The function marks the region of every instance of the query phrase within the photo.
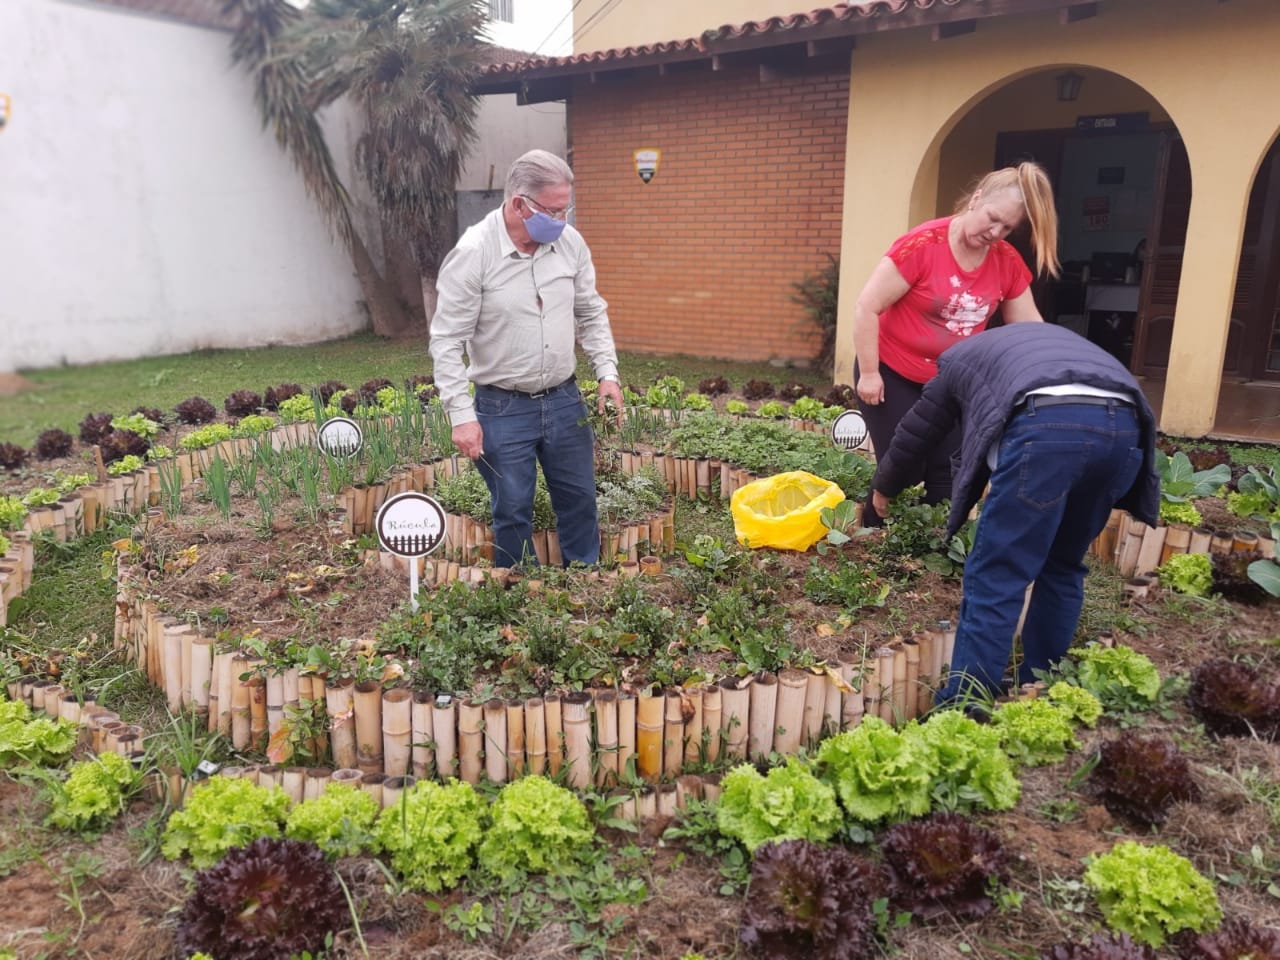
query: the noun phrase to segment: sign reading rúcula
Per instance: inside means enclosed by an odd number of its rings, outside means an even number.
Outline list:
[[[322,424],[317,433],[317,443],[320,449],[334,457],[350,457],[359,452],[363,442],[362,430],[356,422],[346,417],[334,417]]]
[[[439,503],[428,495],[417,492],[407,492],[390,497],[378,511],[375,526],[381,548],[400,556],[417,558],[429,555],[443,542],[445,534],[445,514]]]
[[[862,449],[865,445],[868,438],[868,430],[863,416],[857,410],[847,410],[838,416],[832,423],[831,432],[833,443],[837,446],[848,451]]]

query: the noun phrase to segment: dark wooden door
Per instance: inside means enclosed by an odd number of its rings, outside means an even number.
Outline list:
[[[1136,374],[1162,379],[1167,370],[1178,290],[1181,278],[1192,187],[1189,161],[1183,141],[1177,134],[1166,134],[1161,147],[1155,184],[1156,192],[1153,220],[1148,233],[1147,258],[1142,270],[1138,312],[1135,322],[1131,367]]]

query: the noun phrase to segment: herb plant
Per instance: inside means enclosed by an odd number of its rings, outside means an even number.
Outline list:
[[[1160,949],[1168,936],[1182,930],[1204,932],[1217,926],[1223,915],[1211,880],[1199,874],[1188,860],[1162,845],[1145,846],[1132,841],[1122,841],[1106,854],[1090,858],[1084,874],[1084,881],[1095,893],[1098,903],[1109,926],[1132,936],[1137,941]]]
[[[213,777],[196,785],[191,791],[184,806],[170,816],[162,841],[162,852],[169,860],[188,854],[193,865],[200,869],[212,866],[228,851],[262,837],[278,838],[289,811],[289,798],[280,787],[263,787],[242,778]]]
[[[833,789],[815,777],[806,764],[792,757],[785,765],[773,768],[764,777],[750,764],[742,764],[729,771],[722,780],[722,792],[717,813],[717,822],[722,833],[740,840],[751,852],[767,841],[794,839],[821,841],[828,839],[839,829],[842,820]]]

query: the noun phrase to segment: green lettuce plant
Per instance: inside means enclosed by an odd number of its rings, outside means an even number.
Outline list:
[[[867,716],[857,727],[828,739],[820,747],[817,758],[820,775],[824,781],[833,785],[841,804],[850,817],[865,823],[923,815],[930,810],[932,788],[938,767],[938,759],[932,746],[918,733],[916,721],[910,721],[900,733],[878,717]]]
[[[478,851],[479,862],[486,870],[506,880],[515,880],[524,875],[538,873],[561,873],[571,868],[592,844],[594,834],[585,805],[572,792],[540,776],[525,776],[504,786],[489,810],[490,822]]]
[[[1071,715],[1051,701],[1037,698],[1010,702],[1002,705],[992,713],[992,723],[998,731],[1005,751],[1021,764],[1031,766],[1057,762],[1065,759],[1067,751],[1077,746],[1071,721]]]
[[[44,717],[32,718],[30,709],[22,701],[0,701],[0,769],[22,763],[38,766],[50,766],[60,764],[70,755],[77,741],[78,731],[76,725],[60,720],[54,720]]]
[[[144,460],[140,456],[133,454],[128,454],[107,466],[107,472],[113,476],[120,476],[141,469],[145,464]]]
[[[3,535],[0,535],[0,557],[6,556],[11,546],[11,541]]]
[[[474,851],[482,838],[486,811],[483,799],[474,791],[469,783],[452,780],[446,785],[422,780],[402,794],[398,803],[383,810],[375,826],[375,837],[378,848],[389,854],[392,866],[407,888],[434,893],[452,887],[473,867]]]
[[[17,530],[22,526],[28,513],[28,507],[16,496],[0,495],[0,531],[9,530]]]
[[[710,397],[698,392],[692,392],[685,395],[683,402],[684,409],[692,411],[704,411],[711,410],[715,407]]]
[[[1127,646],[1104,647],[1099,645],[1090,645],[1075,652],[1077,677],[1079,684],[1098,698],[1107,710],[1129,710],[1146,708],[1156,701],[1161,685],[1161,679],[1155,666],[1149,658]]]
[[[787,416],[787,406],[780,401],[774,400],[763,402],[756,410],[755,415],[760,418],[777,419],[782,418]]]
[[[821,401],[812,397],[799,397],[793,402],[788,411],[789,416],[796,419],[807,419],[818,420],[824,415],[825,407]]]
[[[378,804],[370,795],[351,785],[342,783],[330,783],[320,796],[297,805],[289,812],[285,827],[285,835],[290,839],[314,842],[330,859],[360,855],[372,842],[372,829],[379,812]]]
[[[1166,524],[1181,524],[1194,527],[1199,526],[1202,521],[1202,516],[1199,510],[1189,501],[1162,500],[1159,509],[1159,519]]]
[[[94,477],[88,473],[78,474],[65,474],[57,473],[54,478],[56,488],[60,494],[64,496],[79,488],[94,483]]]
[[[1197,872],[1191,862],[1162,845],[1145,846],[1132,841],[1125,841],[1116,845],[1109,853],[1089,858],[1083,880],[1095,893],[1100,908],[1109,926],[1130,935],[1134,940],[1159,948],[1169,935],[1185,930],[1202,932],[1215,928],[1222,920],[1222,911],[1212,882]]]
[[[91,759],[73,764],[65,784],[51,784],[50,794],[53,805],[45,823],[58,828],[83,833],[96,833],[106,828],[113,819],[125,809],[129,799],[137,790],[141,782],[141,775],[129,760],[116,753],[105,753]]]
[[[726,412],[735,415],[744,415],[748,413],[750,409],[749,404],[742,400],[734,399],[726,400],[725,408]]]
[[[269,415],[257,414],[250,414],[243,417],[238,421],[233,429],[234,437],[256,437],[271,430],[276,424],[275,419]]]
[[[297,394],[280,401],[278,411],[282,419],[286,422],[295,422],[313,420],[316,415],[316,403],[309,394]]]
[[[199,869],[212,866],[230,849],[247,844],[260,837],[279,837],[289,811],[289,798],[280,787],[263,787],[244,779],[217,776],[199,784],[191,791],[183,808],[170,817],[162,839],[162,853],[170,860],[189,854],[192,864]]]
[[[153,439],[159,432],[160,426],[157,422],[148,418],[139,412],[131,415],[113,417],[110,423],[111,429],[117,431],[127,431],[149,440]]]
[[[38,507],[47,506],[57,503],[62,495],[56,488],[33,487],[22,496],[22,502],[29,507]]]
[[[1070,716],[1072,720],[1092,729],[1103,712],[1102,704],[1093,694],[1082,688],[1063,681],[1057,681],[1050,686],[1047,692],[1049,700]]]
[[[959,710],[946,710],[932,716],[927,723],[917,728],[919,736],[931,746],[938,764],[929,790],[937,808],[968,813],[974,809],[1005,810],[1015,806],[1020,794],[1020,785],[1008,756],[1002,748],[1000,731],[988,725],[979,724]]]
[[[1201,597],[1207,596],[1213,587],[1213,569],[1210,556],[1202,554],[1174,554],[1163,564],[1157,570],[1161,583],[1170,587],[1180,593]]]
[[[764,777],[751,764],[742,764],[729,771],[722,780],[722,791],[717,811],[717,824],[722,834],[739,839],[751,852],[765,842],[792,839],[823,841],[828,839],[840,828],[842,820],[833,788],[817,778],[803,761],[791,758],[785,765],[773,768]]]
[[[155,444],[147,451],[147,460],[152,462],[166,459],[173,456],[173,451],[170,447],[160,444]]]
[[[224,423],[211,423],[199,428],[184,436],[179,441],[179,446],[183,449],[188,451],[208,448],[224,440],[232,439],[233,435],[232,427]]]

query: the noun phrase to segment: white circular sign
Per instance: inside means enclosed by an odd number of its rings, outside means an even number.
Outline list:
[[[355,421],[345,417],[334,417],[322,424],[317,433],[317,443],[321,450],[335,457],[350,457],[359,452],[363,442],[363,436],[361,428]]]
[[[446,519],[444,510],[436,500],[425,494],[411,491],[393,496],[384,502],[377,514],[375,528],[382,548],[399,556],[418,557],[429,555],[444,541]]]
[[[849,451],[860,449],[865,446],[868,436],[868,431],[865,420],[860,412],[853,410],[846,410],[833,421],[831,429],[832,440],[835,445]]]

